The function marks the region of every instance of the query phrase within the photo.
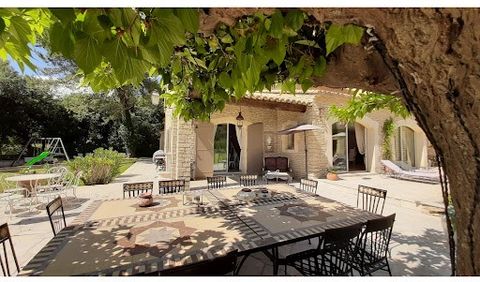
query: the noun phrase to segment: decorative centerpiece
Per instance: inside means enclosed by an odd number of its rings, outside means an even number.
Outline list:
[[[271,192],[266,188],[260,188],[258,189],[257,189],[256,193],[256,197],[259,198],[267,198],[271,197]]]
[[[142,207],[148,207],[152,205],[153,203],[153,198],[151,192],[146,192],[148,193],[143,193],[139,195],[139,206]]]
[[[251,190],[253,189],[247,188],[243,188],[237,193],[237,197],[239,200],[246,201],[250,201],[256,198],[256,193]]]

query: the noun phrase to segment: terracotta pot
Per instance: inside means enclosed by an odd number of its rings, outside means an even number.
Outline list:
[[[152,205],[153,203],[153,198],[151,194],[152,193],[144,193],[139,195],[139,206],[142,207],[147,207]]]
[[[337,181],[339,179],[337,174],[333,172],[328,172],[326,176],[327,179],[333,181]]]

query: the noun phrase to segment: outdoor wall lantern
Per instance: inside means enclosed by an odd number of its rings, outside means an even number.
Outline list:
[[[241,108],[239,112],[239,113],[236,118],[237,124],[238,127],[241,128],[242,128],[244,119],[243,115],[242,117]]]

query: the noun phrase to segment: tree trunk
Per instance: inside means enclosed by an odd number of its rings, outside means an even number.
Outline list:
[[[480,87],[480,14],[478,9],[319,9],[309,8],[304,10],[321,22],[330,21],[341,24],[350,23],[373,28],[364,39],[363,46],[345,46],[338,49],[330,57],[326,76],[316,80],[316,84],[334,87],[352,87],[384,93],[395,93],[402,96],[408,108],[414,115],[436,150],[443,158],[445,171],[448,177],[455,209],[458,247],[457,252],[457,275],[480,275],[480,100],[477,91]],[[219,22],[233,23],[232,19],[257,12],[250,9],[209,9],[207,13],[203,13],[201,20],[203,33],[210,33]],[[272,9],[266,9],[265,13],[271,13]]]
[[[133,104],[131,100],[129,91],[131,91],[126,87],[122,87],[115,90],[116,93],[122,107],[122,122],[125,127],[127,131],[124,141],[127,147],[127,153],[133,156],[137,155],[134,148],[132,140],[134,136],[135,129],[132,120],[131,114],[132,104]]]

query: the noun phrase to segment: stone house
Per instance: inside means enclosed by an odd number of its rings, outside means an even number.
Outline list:
[[[227,104],[222,112],[212,114],[209,121],[185,121],[181,118],[173,116],[173,108],[166,108],[165,113],[164,149],[167,157],[167,170],[162,173],[162,177],[200,179],[217,174],[263,174],[264,158],[271,156],[283,156],[288,158],[292,176],[297,179],[305,177],[305,153],[304,139],[306,136],[308,176],[312,178],[320,177],[328,167],[334,167],[340,171],[357,171],[378,172],[382,170],[381,162],[383,138],[382,127],[385,120],[393,115],[387,110],[372,112],[362,119],[347,125],[341,123],[329,114],[329,106],[334,105],[344,105],[352,96],[344,91],[325,88],[319,88],[304,93],[300,91],[295,95],[282,94],[278,91],[256,93],[244,98],[238,102]],[[424,133],[413,118],[394,118],[395,132],[392,142],[393,159],[409,164],[413,167],[428,167],[427,147],[429,143]],[[289,135],[279,135],[277,132],[301,124],[313,124],[321,129]],[[239,111],[244,119],[241,127],[237,126]]]

